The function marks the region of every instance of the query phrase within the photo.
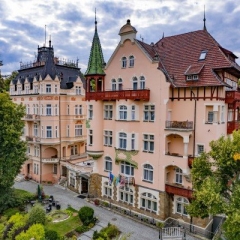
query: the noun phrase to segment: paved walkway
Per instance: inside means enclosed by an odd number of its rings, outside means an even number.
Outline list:
[[[155,240],[159,239],[159,235],[158,230],[152,228],[144,225],[133,220],[117,214],[110,211],[94,205],[90,203],[83,199],[77,198],[78,194],[75,193],[67,189],[64,189],[57,185],[55,186],[45,186],[43,187],[45,194],[54,196],[54,199],[59,201],[62,209],[66,209],[69,204],[75,209],[79,209],[83,206],[89,206],[93,208],[95,213],[95,216],[99,219],[99,223],[90,231],[83,234],[78,240],[90,240],[95,230],[99,230],[107,225],[109,222],[116,225],[120,230],[123,233],[129,234],[128,240]],[[37,192],[37,183],[29,181],[24,181],[22,182],[15,182],[14,187],[20,189],[26,190],[30,192]],[[187,240],[194,240],[194,238],[187,236]]]

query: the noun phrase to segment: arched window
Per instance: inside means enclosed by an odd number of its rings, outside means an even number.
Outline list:
[[[122,62],[121,60],[122,64],[122,68],[126,68],[127,66],[127,58],[126,57],[122,57]]]
[[[182,184],[182,176],[183,174],[181,169],[180,168],[176,168],[175,171],[175,178],[176,176],[175,180],[177,182],[175,183]]]
[[[140,78],[140,89],[145,89],[145,78],[146,77],[142,76]]]
[[[126,150],[127,146],[127,134],[122,132],[120,132],[119,135],[119,149],[123,149]]]
[[[188,215],[187,211],[186,210],[185,206],[189,204],[189,202],[186,198],[182,197],[178,197],[177,199],[176,197],[175,206],[176,212],[183,215]]]
[[[134,67],[134,56],[130,56],[129,59],[129,67]]]
[[[108,156],[106,156],[105,159],[105,169],[103,170],[108,171],[112,171],[112,159]]]
[[[124,174],[126,176],[134,176],[134,166],[127,162],[121,162],[121,174]]]
[[[123,83],[122,85],[123,82],[121,78],[119,78],[118,81],[118,90],[122,90],[122,87]]]
[[[149,164],[144,164],[143,167],[143,178],[146,182],[147,181],[153,182],[153,167]]]
[[[119,119],[122,120],[127,120],[127,107],[124,105],[120,105],[119,108]]]
[[[114,79],[112,79],[112,91],[116,91],[116,80]]]
[[[157,213],[157,199],[153,194],[149,193],[145,193],[147,192],[143,193],[142,192],[140,199],[140,204],[142,209],[148,210],[152,212]]]
[[[134,198],[133,194],[133,190],[127,187],[122,187],[124,188],[119,188],[119,199],[122,201],[131,205],[133,205]]]
[[[133,77],[133,90],[137,90],[138,86],[138,81],[137,77]]]

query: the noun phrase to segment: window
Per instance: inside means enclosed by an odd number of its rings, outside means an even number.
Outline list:
[[[41,115],[45,114],[44,113],[44,109],[42,103],[41,105]]]
[[[197,155],[199,155],[204,152],[204,145],[198,144],[197,145]]]
[[[112,146],[112,131],[104,131],[104,146]]]
[[[39,157],[40,153],[40,149],[39,146],[34,146],[34,156]]]
[[[22,84],[22,91],[24,91],[24,86],[26,85]]]
[[[135,134],[131,134],[131,150],[135,150]]]
[[[134,166],[126,162],[121,162],[121,173],[128,176],[134,176]]]
[[[183,174],[181,169],[180,168],[176,168],[175,171],[175,182],[179,184],[182,184],[182,176]]]
[[[36,114],[36,111],[35,104],[33,104],[33,114]]]
[[[112,79],[112,91],[116,91],[116,80],[114,79]]]
[[[70,108],[68,104],[67,106],[67,115],[71,114],[70,113]]]
[[[46,84],[46,93],[51,93],[51,84]]]
[[[93,130],[90,130],[89,128],[89,145],[92,145],[93,143]]]
[[[71,136],[70,135],[70,129],[68,124],[67,126],[66,133],[67,137]]]
[[[88,108],[88,118],[91,119],[93,118],[93,105],[89,105]]]
[[[81,87],[80,86],[76,86],[76,95],[81,95]]]
[[[119,134],[119,149],[121,149],[126,150],[127,146],[127,134],[122,132],[120,133]]]
[[[27,146],[27,154],[30,155],[30,148],[31,150],[30,146]]]
[[[122,68],[126,68],[127,64],[127,58],[126,57],[122,57]]]
[[[58,126],[55,126],[55,137],[58,138]]]
[[[153,182],[153,167],[149,164],[145,164],[143,167],[143,180]]]
[[[151,122],[155,120],[155,106],[153,105],[145,105],[144,108],[144,121],[146,121]]]
[[[157,213],[157,199],[153,194],[149,193],[145,193],[147,192],[143,193],[142,192],[140,199],[140,204],[142,209],[148,210],[152,212]]]
[[[75,105],[75,115],[82,115],[82,105]]]
[[[213,111],[209,111],[208,114],[208,118],[207,122],[209,123],[213,123],[214,119],[214,112]]]
[[[21,92],[21,87],[19,85],[18,89],[18,93],[20,96]]]
[[[52,126],[46,126],[46,137],[48,138],[52,138]]]
[[[146,152],[153,152],[154,150],[154,135],[146,134],[144,134],[143,137],[143,151]]]
[[[34,136],[37,137],[38,137],[38,125],[36,124],[34,124]]]
[[[71,145],[71,155],[77,155],[78,154],[78,150],[77,145],[73,145],[72,147]]]
[[[45,127],[41,126],[41,136],[43,139],[44,135],[44,128]]]
[[[37,103],[36,105],[35,114],[39,115],[37,114],[39,114],[39,108]]]
[[[199,60],[204,60],[206,57],[207,51],[205,50],[203,51],[202,51],[199,57]]]
[[[188,203],[189,205],[189,202],[186,198],[182,197],[178,197],[177,199],[176,197],[175,203],[176,205],[175,206],[176,212],[182,215],[188,215],[185,207]]]
[[[75,188],[75,177],[72,172],[70,175],[69,183],[70,181],[70,186],[74,188]]]
[[[129,59],[129,67],[134,67],[134,56],[130,56]]]
[[[46,114],[47,116],[51,116],[52,115],[51,111],[52,107],[51,104],[47,104],[46,107]]]
[[[123,87],[122,80],[120,77],[118,80],[118,90],[122,90],[123,89],[122,85]]]
[[[225,121],[224,116],[225,112],[225,108],[223,105],[221,108],[221,123],[224,123]]]
[[[53,164],[53,174],[57,174],[58,170],[57,172],[57,164]]]
[[[58,91],[58,87],[59,86],[55,85],[55,93],[59,92]]]
[[[123,105],[122,105],[120,106],[119,107],[119,119],[122,120],[127,120],[127,107]]]
[[[133,80],[133,90],[137,90],[138,88],[138,81],[137,77],[134,77]]]
[[[119,187],[119,192],[120,200],[126,203],[133,205],[133,190],[125,186],[126,187],[120,188]]]
[[[110,171],[111,173],[112,169],[112,159],[110,157],[106,156],[105,159],[105,169],[103,170],[108,171]]]
[[[136,111],[135,106],[131,106],[131,120],[135,120],[136,116],[134,115],[136,115]]]
[[[192,80],[192,75],[187,75],[187,80]]]
[[[26,94],[29,94],[30,86],[26,86]]]
[[[82,136],[82,125],[75,125],[75,136]]]
[[[57,117],[58,113],[58,105],[56,103],[55,108],[55,114]]]
[[[104,190],[103,188],[104,195],[108,197],[112,197],[112,186],[108,183],[110,182],[104,182],[104,188],[103,186]]]
[[[30,106],[31,105],[27,104],[26,109],[26,113],[29,114],[30,114]]]
[[[198,80],[198,75],[193,75],[193,80]]]
[[[34,85],[34,92],[35,94],[38,93],[38,85]]]
[[[35,163],[34,164],[34,174],[38,175],[39,173],[39,165]]]
[[[145,89],[145,78],[146,77],[142,76],[140,78],[140,89]]]
[[[104,119],[109,120],[111,120],[113,115],[113,106],[111,105],[104,105]]]

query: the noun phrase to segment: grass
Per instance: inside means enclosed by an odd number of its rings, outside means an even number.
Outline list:
[[[73,230],[77,227],[83,224],[81,222],[78,215],[74,216],[76,214],[72,214],[67,220],[60,222],[57,223],[49,222],[46,224],[46,229],[51,230],[53,230],[57,232],[60,236],[64,236],[67,233]],[[68,207],[67,210],[72,212],[74,213],[79,212],[71,207]]]

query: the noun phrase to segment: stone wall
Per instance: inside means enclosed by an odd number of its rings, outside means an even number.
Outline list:
[[[91,174],[91,175],[89,179],[89,196],[97,198],[101,198],[101,190],[102,182],[102,178],[99,174],[95,173]]]

